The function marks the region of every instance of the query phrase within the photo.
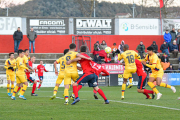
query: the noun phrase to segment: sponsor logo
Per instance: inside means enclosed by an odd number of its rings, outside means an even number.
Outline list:
[[[50,26],[56,25],[57,27],[57,25],[61,26],[65,26],[64,20],[39,20],[39,25],[52,25]]]
[[[128,23],[123,23],[122,22],[121,27],[124,31],[128,31],[129,27],[128,28]]]

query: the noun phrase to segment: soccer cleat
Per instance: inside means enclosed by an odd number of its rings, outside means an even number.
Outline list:
[[[176,93],[176,88],[173,86],[171,86],[171,90],[175,93]]]
[[[124,100],[124,96],[121,96],[121,100]]]
[[[10,93],[6,93],[9,94],[7,95],[11,97],[12,94]]]
[[[152,99],[156,98],[155,97],[155,93],[152,94]]]
[[[31,96],[38,96],[38,94],[32,93],[31,92]]]
[[[107,100],[106,99],[104,104],[109,104],[109,101]]]
[[[67,99],[64,104],[64,105],[68,105],[69,101]]]
[[[148,99],[152,99],[150,96],[149,98],[145,98]]]
[[[22,94],[19,92],[18,95],[19,96]]]
[[[28,100],[22,95],[20,95],[19,98],[23,99],[24,100]]]
[[[76,97],[73,103],[70,104],[73,105],[74,105],[81,100],[80,99],[78,96],[77,99]]]
[[[40,90],[38,87],[37,90]]]
[[[71,95],[70,97],[72,101],[73,100],[74,102],[75,97]]]
[[[157,94],[157,99],[155,100],[159,100],[161,98],[162,94],[160,93]]]
[[[12,96],[11,98],[12,100],[16,100],[15,96]]]
[[[97,95],[95,94],[94,93],[94,98],[97,99],[98,99]]]
[[[54,95],[49,99],[52,100],[57,97],[56,96],[56,95]]]
[[[127,88],[129,88],[129,89],[133,87],[132,83],[131,85],[130,83]]]

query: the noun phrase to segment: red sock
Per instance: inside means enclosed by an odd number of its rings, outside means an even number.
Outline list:
[[[18,92],[21,88],[20,86],[17,91]]]
[[[153,91],[151,90],[144,89],[144,93],[154,94],[153,93]]]
[[[38,89],[41,87],[41,84],[39,84]]]
[[[151,97],[147,94],[149,93],[144,93],[142,94],[146,95],[147,98]]]
[[[105,99],[103,100],[107,100],[107,99],[104,93],[101,89],[100,90],[99,88],[97,92]]]
[[[73,86],[73,92],[75,96],[76,99],[78,96],[78,87],[77,86]]]
[[[82,85],[78,85],[78,92],[82,87]]]
[[[36,84],[34,82],[32,89],[32,93],[34,93],[36,88]]]
[[[96,94],[97,94],[97,91],[95,90],[92,91]]]

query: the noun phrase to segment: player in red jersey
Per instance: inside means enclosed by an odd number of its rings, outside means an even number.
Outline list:
[[[44,66],[43,65],[43,61],[40,61],[40,65],[37,66],[38,74],[38,78],[39,76],[40,83],[37,90],[40,90],[41,85],[43,81],[43,72],[45,71],[46,72],[50,72],[44,68],[46,67]]]
[[[91,67],[90,62],[91,62],[90,60],[82,59],[81,60],[79,58],[75,58],[75,59],[69,61],[68,60],[66,64],[71,64],[69,63],[75,62],[79,60],[81,61],[78,62],[80,62],[82,70],[83,70],[83,75],[77,79],[75,83],[73,83],[73,91],[75,95],[75,99],[73,103],[70,105],[74,105],[81,100],[79,99],[78,94],[78,90],[81,85],[82,88],[82,84],[87,83],[88,83],[89,87],[93,87],[94,89],[95,90],[104,98],[105,102],[105,104],[109,104],[109,102],[106,97],[103,91],[99,88],[98,89],[97,82],[97,75],[95,75],[95,72],[93,68]],[[81,55],[86,56],[84,57],[88,57],[90,58],[86,53],[85,55],[86,51],[86,48],[87,50],[86,46],[81,46],[80,51],[81,51]]]
[[[36,80],[31,77],[30,76],[30,72],[28,71],[26,71],[27,80],[31,83],[33,83],[32,91],[31,96],[37,96],[39,95],[35,94],[36,84],[37,86],[37,80]],[[33,57],[35,56],[31,57],[31,59],[28,63],[31,68],[33,68],[33,64],[35,61],[35,57]],[[33,72],[32,70],[31,72]]]
[[[137,67],[137,71],[136,72],[139,77],[138,86],[137,87],[137,91],[140,93],[144,93],[142,94],[146,95],[147,98],[145,99],[154,99],[155,95],[153,91],[151,90],[149,90],[145,89],[147,76],[146,71],[145,73],[144,68],[140,60],[135,59],[136,67]],[[152,94],[152,98],[148,95],[148,94]]]

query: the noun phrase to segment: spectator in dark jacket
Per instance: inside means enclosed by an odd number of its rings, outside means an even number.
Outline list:
[[[145,45],[144,47],[142,40],[139,45],[138,45],[136,49],[140,55],[141,57],[142,58],[143,58],[143,54],[145,51]]]
[[[171,32],[170,30],[171,38],[171,44],[177,37],[177,35],[175,31],[175,28],[173,28]]]
[[[100,44],[99,45],[99,41],[97,41],[94,45],[94,50],[96,51],[100,51],[102,48]]]
[[[177,38],[177,40],[178,50],[180,50],[179,45],[180,47],[180,29],[178,29]]]
[[[104,60],[106,64],[107,63],[111,63],[111,58],[109,54],[108,53]]]
[[[36,31],[35,33],[33,28],[31,28],[31,30],[27,35],[27,36],[29,40],[29,50],[31,54],[31,44],[33,44],[33,53],[35,53],[35,40],[37,37]]]
[[[170,57],[169,51],[168,50],[168,46],[166,42],[167,41],[164,41],[160,48],[160,49],[162,52],[163,53],[164,53]]]
[[[169,48],[170,51],[171,40],[172,38],[170,32],[169,34],[167,29],[164,35],[164,39],[166,42]]]
[[[101,64],[101,56],[100,58],[99,54],[96,54],[94,57],[94,62],[99,63],[97,64]]]
[[[23,38],[23,34],[20,30],[20,27],[18,27],[17,31],[15,31],[13,35],[14,43],[14,52],[17,52],[19,48],[20,42],[21,42]]]
[[[170,51],[173,55],[174,58],[177,58],[178,52],[178,47],[176,43],[176,39],[175,41],[174,39],[173,44],[171,44],[171,48]]]
[[[153,52],[158,53],[158,46],[154,40],[152,45],[151,45],[153,48]]]

